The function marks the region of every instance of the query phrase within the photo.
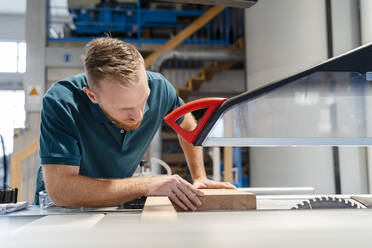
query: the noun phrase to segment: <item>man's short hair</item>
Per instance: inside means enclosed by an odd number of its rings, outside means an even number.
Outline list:
[[[110,38],[99,38],[93,40],[86,45],[86,52],[84,64],[88,79],[88,84],[90,88],[95,87],[99,87],[100,80],[107,78],[113,79],[121,85],[126,86],[130,85],[136,82],[138,78],[137,75],[140,68],[144,63],[143,58],[137,49],[132,45],[118,39]]]

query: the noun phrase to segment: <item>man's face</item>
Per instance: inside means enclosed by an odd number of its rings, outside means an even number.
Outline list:
[[[113,79],[109,78],[101,80],[98,87],[92,90],[84,87],[84,91],[88,96],[92,102],[98,104],[107,117],[115,123],[119,127],[127,131],[135,129],[139,127],[143,118],[145,105],[150,93],[148,85],[146,73],[144,68],[141,68],[138,72],[138,81],[128,86],[122,86]]]

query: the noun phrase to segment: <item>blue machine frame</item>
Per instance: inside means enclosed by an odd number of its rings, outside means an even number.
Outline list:
[[[136,3],[117,3],[116,8],[103,4],[98,8],[51,6],[48,0],[47,13],[47,23],[48,31],[54,25],[68,25],[74,27],[74,35],[70,37],[63,36],[59,37],[51,37],[48,32],[47,37],[47,41],[72,42],[89,42],[92,38],[109,33],[122,34],[127,37],[121,39],[130,43],[137,43],[138,47],[145,43],[160,44],[166,43],[169,39],[165,38],[142,38],[143,28],[156,28],[160,29],[164,28],[181,29],[185,28],[187,24],[180,23],[180,18],[191,17],[196,18],[205,13],[205,10],[159,10],[145,9],[141,8],[141,0]],[[230,13],[230,9],[226,8],[221,14],[216,17],[202,29],[198,35],[195,35],[184,41],[184,44],[215,45],[221,45],[228,46],[237,39],[238,34],[239,22],[236,17]],[[60,21],[52,20],[50,9],[67,9],[71,13],[72,21]],[[234,20],[237,24],[233,24]]]
[[[116,8],[111,8],[104,3],[101,8],[77,8],[69,7],[69,10],[72,15],[74,23],[76,27],[76,33],[79,35],[98,35],[107,32],[115,32],[129,34],[137,31],[138,27],[147,28],[151,27],[172,28],[182,27],[183,26],[178,24],[178,17],[199,17],[206,11],[200,10],[161,10],[141,9],[139,0],[137,4],[131,3],[117,3]]]

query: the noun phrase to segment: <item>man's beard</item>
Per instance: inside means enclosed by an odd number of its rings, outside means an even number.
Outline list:
[[[125,131],[129,131],[137,129],[141,124],[142,120],[142,119],[136,123],[132,122],[130,122],[134,124],[132,124],[124,123],[117,120],[110,115],[101,108],[102,112],[107,116],[107,118],[114,122],[118,127],[125,130]]]

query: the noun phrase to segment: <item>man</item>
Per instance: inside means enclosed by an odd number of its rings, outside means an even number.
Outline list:
[[[44,173],[45,185],[50,197],[56,205],[69,206],[85,206],[89,207],[108,206],[130,201],[142,196],[167,196],[176,204],[184,210],[194,210],[201,204],[198,197],[203,195],[199,188],[235,188],[231,184],[211,181],[206,176],[203,162],[202,149],[189,144],[179,137],[179,141],[184,152],[193,180],[193,185],[176,175],[145,178],[131,178],[156,131],[162,123],[164,116],[183,104],[172,86],[162,75],[145,70],[143,58],[133,46],[116,39],[108,38],[99,38],[88,43],[84,64],[86,73],[70,77],[54,84],[44,96],[41,117],[40,155]],[[179,123],[185,130],[191,130],[197,125],[192,115],[188,114]]]

